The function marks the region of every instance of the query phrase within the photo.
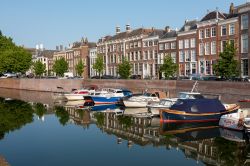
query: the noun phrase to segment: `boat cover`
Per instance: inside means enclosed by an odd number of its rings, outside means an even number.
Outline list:
[[[174,110],[183,111],[187,113],[207,113],[217,113],[225,111],[225,107],[224,106],[221,102],[220,100],[216,99],[209,99],[205,98],[203,99],[178,99],[177,102],[170,107],[170,110]]]

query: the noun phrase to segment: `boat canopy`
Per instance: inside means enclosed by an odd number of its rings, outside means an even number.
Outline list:
[[[221,102],[220,100],[216,99],[209,99],[205,98],[203,99],[178,99],[177,102],[170,107],[170,110],[174,110],[183,111],[187,113],[214,113],[221,112],[225,111],[225,107],[224,106]]]

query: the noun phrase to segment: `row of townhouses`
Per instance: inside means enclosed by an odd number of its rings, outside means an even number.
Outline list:
[[[88,42],[87,38],[83,38],[80,42],[75,42],[69,49],[58,49],[54,52],[53,57],[48,60],[48,72],[52,70],[53,61],[64,56],[69,65],[69,71],[76,75],[75,66],[81,58],[84,62],[86,67],[82,76],[86,78],[98,75],[93,68],[97,55],[102,55],[105,66],[103,74],[109,75],[118,76],[117,69],[118,64],[121,63],[123,58],[127,58],[130,62],[132,66],[132,75],[140,75],[144,78],[158,78],[160,65],[163,63],[164,56],[170,56],[178,66],[177,76],[188,76],[192,74],[213,75],[213,65],[218,61],[220,52],[224,50],[227,42],[233,43],[237,50],[235,58],[240,64],[241,77],[249,76],[250,72],[249,63],[250,56],[249,51],[250,21],[249,22],[250,12],[250,2],[237,6],[232,3],[228,13],[224,13],[217,10],[207,12],[201,20],[186,20],[183,25],[179,30],[174,30],[167,26],[163,29],[145,28],[132,29],[128,23],[126,26],[125,31],[121,32],[121,27],[117,26],[115,30],[116,33],[112,36],[106,36],[99,39],[97,43]]]

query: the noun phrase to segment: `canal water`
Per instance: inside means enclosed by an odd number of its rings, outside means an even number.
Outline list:
[[[54,100],[51,93],[47,93],[27,91],[18,91],[2,89],[0,91],[0,156],[12,166],[53,166],[58,165],[63,166],[94,165],[117,165],[121,166],[134,165],[183,165],[187,166],[196,165],[245,165],[250,164],[248,157],[250,154],[249,142],[244,133],[222,129],[218,127],[218,123],[182,124],[159,124],[159,118],[151,118],[135,115],[123,115],[118,112],[114,113],[110,112],[92,111],[92,112],[85,109],[76,109],[74,104],[65,102],[60,100]],[[121,108],[117,107],[112,109],[118,110]]]

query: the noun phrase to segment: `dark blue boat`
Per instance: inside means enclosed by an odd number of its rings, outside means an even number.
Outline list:
[[[168,109],[160,110],[160,121],[163,122],[169,123],[173,122],[177,123],[192,122],[204,122],[215,121],[219,121],[220,117],[224,114],[235,112],[240,108],[237,104],[228,104],[225,106],[222,104],[220,100],[216,99],[209,99],[205,98],[203,99],[178,99],[178,101]]]
[[[91,111],[98,111],[113,110],[119,108],[116,104],[108,104],[106,105],[96,105],[92,107],[91,106]]]

